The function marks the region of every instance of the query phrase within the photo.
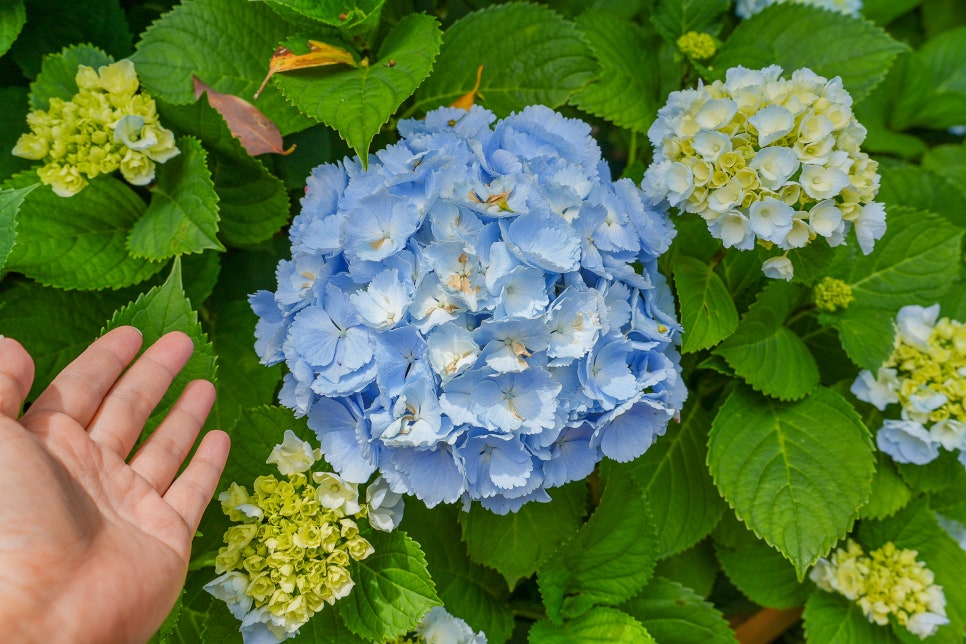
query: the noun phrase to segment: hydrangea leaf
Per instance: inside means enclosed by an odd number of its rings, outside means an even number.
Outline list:
[[[135,224],[128,239],[128,245],[132,256],[156,260],[162,260],[177,255],[202,252],[207,249],[224,250],[224,246],[217,240],[218,220],[218,198],[205,162],[206,153],[200,142],[192,137],[180,137],[177,144],[182,153],[158,167],[156,183],[150,188],[152,195],[150,203],[142,218]]]
[[[348,2],[341,0],[268,0],[269,4],[286,11],[294,12],[299,15],[324,24],[352,32],[360,25],[370,23],[373,18],[377,18],[385,0],[352,0]]]
[[[455,23],[446,31],[436,70],[416,95],[416,107],[424,111],[442,105],[448,105],[474,88],[478,66],[484,67],[477,101],[501,117],[532,104],[542,104],[552,108],[559,106],[599,74],[592,50],[585,42],[576,26],[542,5],[515,2],[487,8],[470,14]]]
[[[79,91],[75,79],[79,64],[95,68],[114,62],[112,58],[98,48],[88,45],[75,45],[66,48],[58,54],[44,57],[40,72],[31,85],[30,98],[30,108],[34,110],[45,110],[49,108],[51,98],[59,98],[68,102]]]
[[[647,494],[657,530],[657,550],[659,558],[667,557],[689,548],[706,536],[715,527],[724,507],[705,464],[707,439],[711,423],[710,414],[694,402],[683,409],[681,426],[671,428],[667,435],[661,438],[629,466],[631,473]]]
[[[616,605],[632,597],[644,587],[653,572],[657,549],[656,528],[643,491],[634,480],[621,472],[607,477],[600,502],[592,515],[572,539],[563,544],[551,558],[539,568],[538,583],[549,618],[556,623],[583,614],[596,604]]]
[[[717,19],[721,14],[727,11],[730,3],[726,0],[660,0],[651,18],[651,22],[660,35],[666,39],[670,44],[675,45],[680,36],[690,31],[706,32],[716,36],[721,28],[721,21]]]
[[[657,65],[641,65],[641,61],[649,59],[656,44],[653,34],[631,22],[606,11],[587,11],[576,20],[577,27],[592,49],[601,68],[599,76],[577,93],[572,100],[573,104],[587,112],[604,118],[622,127],[645,132],[653,121],[658,107],[657,94],[660,82]]]
[[[373,138],[399,107],[429,75],[440,49],[441,33],[436,19],[419,13],[405,18],[395,25],[382,44],[375,61],[355,69],[313,70],[276,76],[275,81],[289,99],[304,112],[334,128],[362,159],[367,159],[369,146]]]
[[[868,621],[858,603],[849,600],[841,595],[818,590],[811,594],[805,604],[803,615],[803,622],[807,640],[827,644],[851,644],[857,642],[872,644],[889,644],[898,642],[888,627],[880,626]]]
[[[778,551],[759,539],[733,516],[729,514],[714,531],[714,551],[721,566],[728,579],[746,596],[759,605],[780,609],[801,605],[812,590],[811,584],[800,581],[797,577],[795,569]]]
[[[812,7],[789,3],[769,7],[747,20],[741,22],[713,59],[713,66],[721,77],[726,69],[739,65],[755,69],[776,63],[789,73],[804,66],[827,78],[839,76],[855,101],[859,102],[884,78],[895,58],[907,47],[895,40],[880,28],[867,21]],[[806,41],[809,47],[801,47]]]
[[[619,607],[636,618],[643,625],[656,641],[680,644],[696,644],[737,642],[733,631],[721,613],[692,590],[667,579],[655,578],[636,596]]]
[[[194,0],[179,4],[175,9],[165,14],[145,31],[133,57],[142,84],[148,92],[176,105],[195,101],[192,79],[193,74],[217,91],[248,99],[253,96],[266,74],[271,53],[279,42],[296,31],[297,27],[282,19],[264,3],[226,0]],[[277,125],[283,135],[303,129],[315,123],[287,102],[276,88],[269,85],[254,104]]]
[[[934,128],[944,128],[961,124],[963,112],[966,108],[966,25],[943,32],[925,42],[919,50],[909,55],[902,76],[903,91],[897,94],[895,103],[892,107],[890,123],[896,130],[903,130],[915,126]]]
[[[36,371],[32,388],[27,400],[35,398],[67,364],[80,354],[98,335],[106,320],[110,319],[116,309],[136,295],[131,290],[117,291],[68,291],[42,286],[29,280],[15,280],[5,286],[0,302],[0,334],[18,339],[33,357]]]
[[[850,358],[863,368],[875,370],[890,353],[892,346],[892,320],[900,307],[911,304],[930,305],[947,291],[959,276],[960,252],[963,230],[937,215],[902,207],[890,208],[887,218],[888,230],[871,255],[863,256],[852,245],[840,248],[828,274],[844,281],[851,287],[855,300],[844,312],[823,316],[822,321],[838,329],[843,346]]]
[[[943,177],[954,184],[960,192],[966,193],[966,145],[962,144],[954,145],[948,144],[933,147],[924,154],[922,160],[922,166],[924,170],[930,171]],[[942,214],[946,214],[943,210],[926,208],[917,204],[907,204]],[[957,212],[961,216],[950,220],[963,225],[961,220],[962,214]]]
[[[162,286],[153,288],[116,312],[106,326],[105,331],[124,325],[132,325],[140,330],[144,338],[142,350],[147,348],[164,334],[173,331],[181,331],[190,337],[194,344],[194,352],[152,413],[146,424],[142,439],[151,433],[166,415],[189,382],[198,379],[206,379],[215,383],[216,359],[212,345],[203,331],[197,315],[184,293],[180,260],[175,259],[170,275]]]
[[[469,513],[461,513],[462,533],[471,558],[477,562],[495,569],[505,578],[508,586],[512,589],[520,579],[532,575],[555,551],[561,544],[576,533],[585,511],[586,485],[582,482],[575,482],[550,491],[552,499],[549,503],[528,503],[515,513],[497,515],[474,503]]]
[[[132,50],[133,39],[120,0],[78,0],[71,2],[49,2],[29,0],[25,3],[29,19],[11,48],[9,55],[29,79],[35,77],[40,70],[45,55],[76,43],[89,43],[116,58],[124,57]]]
[[[884,26],[923,3],[923,0],[864,0],[862,7],[862,15],[877,24]]]
[[[804,342],[785,325],[785,321],[795,309],[805,302],[805,290],[796,285],[773,280],[762,292],[743,317],[736,332],[716,349],[715,353],[722,356],[738,375],[759,392],[784,400],[801,399],[818,384],[819,376],[817,364]]]
[[[743,521],[760,537],[780,551],[794,564],[799,579],[850,528],[860,508],[869,498],[874,470],[874,459],[870,436],[854,409],[840,396],[829,389],[817,388],[805,399],[792,403],[783,403],[763,397],[742,387],[731,394],[717,414],[709,436],[708,464],[718,489]]]
[[[966,201],[966,146],[936,146],[923,156],[923,167],[884,158],[879,161],[879,172],[881,176],[881,184],[876,199],[890,206],[905,206],[938,214],[960,227],[966,227],[966,212],[956,204]],[[956,182],[955,175],[957,168],[963,175],[963,180]],[[950,155],[947,150],[955,152]]]
[[[679,256],[674,263],[674,281],[681,308],[681,322],[685,330],[682,339],[682,351],[687,354],[711,347],[731,335],[738,327],[738,314],[730,294],[711,264],[691,257]]]
[[[929,505],[927,497],[920,497],[905,508],[889,518],[878,521],[862,521],[856,539],[868,550],[875,549],[891,541],[898,547],[918,551],[917,559],[924,562],[935,575],[935,583],[943,588],[946,599],[946,612],[951,624],[940,627],[933,637],[933,641],[946,642],[960,642],[966,620],[966,586],[961,582],[966,576],[966,552],[939,525]],[[897,635],[903,634],[900,629],[894,629]]]
[[[109,176],[99,176],[78,194],[70,198],[56,196],[49,186],[41,186],[30,193],[21,206],[19,213],[16,242],[8,257],[7,269],[20,272],[44,284],[60,288],[90,290],[108,288],[119,288],[140,282],[159,271],[164,265],[132,257],[126,248],[126,237],[145,211],[145,203],[127,185]],[[38,182],[35,173],[20,174],[7,183],[13,187],[23,187]]]
[[[269,367],[262,365],[254,351],[251,334],[257,320],[246,300],[235,300],[223,303],[216,301],[207,307],[210,315],[207,327],[221,366],[217,389],[216,401],[208,419],[208,426],[214,428],[231,426],[244,408],[259,405],[269,405],[274,402],[275,392],[282,375],[280,365]]]
[[[12,150],[21,135],[29,130],[26,120],[29,109],[27,88],[16,86],[0,88],[0,113],[4,114],[5,125],[0,131],[0,150]],[[0,181],[29,168],[35,162],[10,154],[0,154]]]
[[[702,597],[708,597],[711,592],[720,569],[711,540],[706,539],[685,551],[659,561],[655,568],[655,575],[678,583],[693,591]]]
[[[877,450],[876,455],[877,459],[875,479],[873,479],[872,494],[869,501],[860,511],[860,518],[882,519],[893,514],[906,505],[912,496],[910,489],[900,476],[890,458]]]
[[[835,252],[833,248],[829,246],[825,239],[816,239],[803,248],[795,250],[788,255],[793,265],[794,271],[792,282],[810,286],[824,276],[828,267],[833,260]],[[760,253],[759,257],[764,261],[768,257],[769,253]]]
[[[507,586],[497,572],[471,561],[461,538],[457,507],[441,504],[430,510],[420,503],[407,503],[401,528],[417,541],[425,551],[429,571],[436,584],[439,596],[448,612],[467,622],[475,632],[484,631],[490,644],[501,644],[510,638],[514,627],[514,615],[507,601]]]
[[[596,607],[577,618],[561,625],[555,624],[545,619],[534,623],[529,632],[528,641],[534,644],[570,644],[574,642],[620,644],[656,644],[656,640],[651,636],[642,624],[626,612],[611,607]]]
[[[290,644],[368,644],[367,640],[357,636],[346,627],[335,610],[328,609],[318,612],[289,640]]]
[[[6,53],[17,38],[26,22],[26,13],[23,0],[12,0],[0,6],[0,56]]]
[[[229,245],[244,246],[265,241],[277,233],[289,220],[289,198],[282,181],[268,171],[261,161],[249,155],[232,134],[222,116],[209,106],[207,95],[190,105],[174,105],[158,102],[164,122],[181,131],[193,134],[201,140],[209,154],[208,163],[218,200],[220,237]]]
[[[18,189],[12,189],[0,190],[0,275],[2,275],[6,260],[15,242],[17,223],[17,215],[27,195],[41,184],[37,183]]]
[[[855,117],[869,132],[861,147],[870,153],[886,153],[908,160],[918,159],[928,148],[925,142],[913,135],[895,131],[890,124],[891,114],[898,98],[907,90],[904,86],[905,68],[910,56],[906,54],[900,56],[890,70],[884,81],[873,89],[871,93],[860,103],[853,106]]]
[[[337,603],[336,609],[340,617],[350,631],[369,641],[390,641],[413,629],[421,618],[433,607],[441,603],[428,570],[425,557],[419,545],[402,531],[397,530],[391,533],[373,531],[365,535],[376,551],[365,560],[350,562],[350,574],[355,584],[351,593]]]

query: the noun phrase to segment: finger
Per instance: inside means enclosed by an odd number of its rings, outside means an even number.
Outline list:
[[[215,399],[215,388],[209,381],[197,380],[190,383],[158,428],[140,448],[130,462],[131,467],[156,490],[163,495],[173,480],[183,461],[187,457],[210,410]]]
[[[62,413],[71,417],[84,427],[88,425],[106,395],[119,376],[139,351],[143,338],[135,327],[120,327],[110,331],[97,340],[72,362],[60,372],[24,415],[23,421],[26,426],[32,418],[51,413]]]
[[[34,374],[34,364],[30,356],[20,343],[13,339],[0,336],[0,414],[16,419],[33,382]]]
[[[196,531],[206,507],[211,500],[227,460],[230,442],[228,435],[223,431],[213,430],[206,434],[194,455],[186,468],[171,485],[163,496],[164,500],[179,513],[192,532]]]
[[[163,336],[145,351],[140,357],[114,385],[89,423],[88,428],[91,439],[125,458],[141,433],[145,423],[170,386],[175,377],[189,359],[193,349],[193,342],[186,334],[173,332]]]

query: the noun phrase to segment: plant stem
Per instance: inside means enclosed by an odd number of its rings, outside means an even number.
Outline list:
[[[787,630],[801,618],[802,607],[781,610],[775,609],[763,609],[735,628],[735,636],[740,644],[767,644],[772,642]]]

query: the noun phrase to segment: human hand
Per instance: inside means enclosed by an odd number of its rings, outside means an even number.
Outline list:
[[[155,432],[127,459],[149,416],[193,351],[192,340],[182,333],[169,333],[157,341],[125,372],[142,345],[141,333],[131,327],[122,327],[106,333],[61,372],[18,421],[18,413],[33,381],[34,367],[31,358],[16,340],[0,338],[0,629],[6,641],[133,642],[147,640],[161,624],[180,593],[186,574],[192,539],[226,462],[229,437],[222,431],[208,432],[181,476],[177,471],[189,452],[215,399],[214,385],[204,380],[192,381]]]

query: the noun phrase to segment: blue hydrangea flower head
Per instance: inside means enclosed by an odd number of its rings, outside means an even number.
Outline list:
[[[671,291],[657,269],[657,258],[669,248],[674,232],[664,208],[654,206],[630,180],[613,181],[587,124],[536,105],[501,120],[477,105],[469,110],[442,108],[399,124],[400,141],[374,154],[366,171],[356,158],[319,166],[309,176],[301,211],[290,228],[292,258],[279,263],[277,291],[253,294],[250,303],[258,316],[256,349],[264,363],[288,365],[279,401],[307,419],[319,438],[327,461],[349,482],[364,483],[378,471],[391,494],[413,494],[428,505],[478,500],[495,512],[514,511],[530,500],[548,501],[548,490],[588,475],[604,456],[626,462],[644,453],[679,412],[687,394],[680,377],[679,334]]]

